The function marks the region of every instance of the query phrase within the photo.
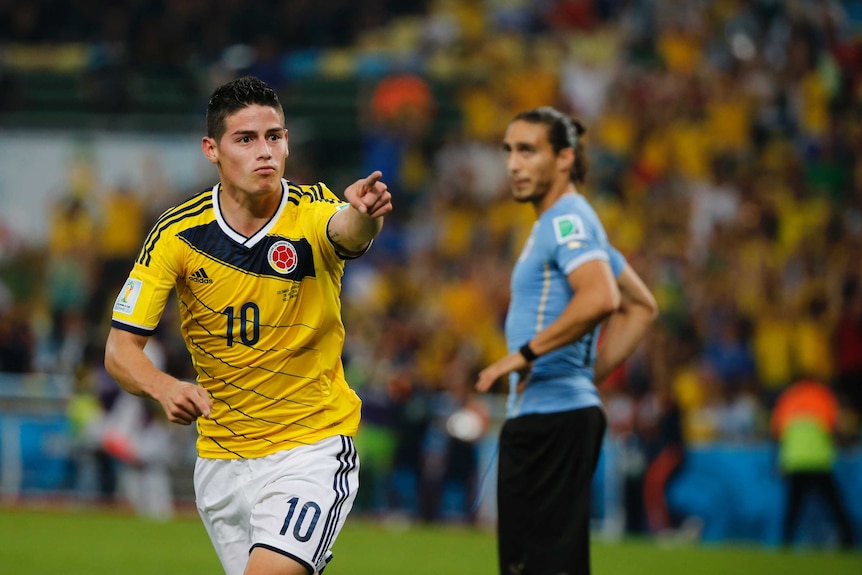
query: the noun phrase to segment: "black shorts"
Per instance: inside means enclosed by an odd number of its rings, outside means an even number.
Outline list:
[[[498,516],[498,554],[500,575],[586,575],[590,573],[589,541],[590,495],[592,478],[598,461],[606,425],[605,413],[598,406],[560,413],[524,415],[507,421],[501,431],[497,494]]]

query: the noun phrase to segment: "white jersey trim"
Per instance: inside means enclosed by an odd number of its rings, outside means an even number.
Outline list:
[[[583,254],[574,259],[568,263],[563,271],[565,275],[567,275],[585,263],[590,261],[599,260],[609,262],[609,257],[607,253],[600,249],[596,249]]]
[[[220,183],[213,186],[212,191],[212,199],[215,216],[217,223],[222,231],[232,240],[244,246],[249,248],[253,247],[263,239],[275,225],[282,214],[288,200],[287,180],[281,178],[282,192],[282,196],[280,204],[276,212],[267,224],[252,236],[247,238],[234,230],[228,225],[222,214],[219,202],[219,193]]]

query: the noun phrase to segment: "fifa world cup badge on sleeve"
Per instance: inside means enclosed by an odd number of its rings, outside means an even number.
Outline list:
[[[574,240],[580,240],[586,237],[583,221],[579,216],[572,214],[567,214],[553,218],[553,227],[558,244],[562,244]]]
[[[113,311],[129,315],[134,311],[137,301],[142,289],[143,285],[142,281],[130,277],[125,283],[114,304]]]

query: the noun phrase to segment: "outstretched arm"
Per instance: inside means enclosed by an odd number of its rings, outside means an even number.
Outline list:
[[[105,353],[105,366],[108,372],[124,390],[132,394],[151,398],[159,402],[168,418],[171,422],[188,425],[201,416],[208,417],[212,406],[212,402],[206,391],[194,384],[176,379],[155,367],[143,350],[148,338],[118,329],[112,328],[107,339]]]
[[[392,211],[391,195],[385,183],[379,181],[382,176],[381,171],[375,171],[366,178],[358,180],[346,188],[344,194],[350,206],[337,212],[329,221],[327,233],[332,242],[346,255],[361,254],[382,229],[384,215]]]
[[[621,296],[619,308],[609,319],[606,325],[602,345],[598,351],[594,371],[594,379],[597,385],[606,378],[629,357],[643,338],[649,326],[658,316],[658,306],[650,290],[630,265],[627,264],[617,279]]]

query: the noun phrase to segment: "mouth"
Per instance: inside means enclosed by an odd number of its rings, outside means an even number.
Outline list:
[[[277,171],[274,167],[268,166],[264,166],[254,170],[254,173],[261,175],[268,176],[273,174]]]

